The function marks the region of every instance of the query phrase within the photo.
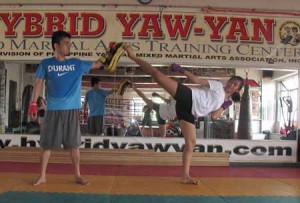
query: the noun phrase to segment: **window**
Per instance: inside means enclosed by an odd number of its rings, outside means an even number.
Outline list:
[[[285,126],[290,127],[295,127],[297,124],[297,109],[298,103],[297,99],[298,95],[298,76],[294,76],[290,78],[279,82],[279,107],[280,111],[279,112],[280,123],[281,127]]]

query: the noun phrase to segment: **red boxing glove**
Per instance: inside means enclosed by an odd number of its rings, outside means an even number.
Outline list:
[[[225,110],[231,106],[232,105],[232,101],[230,100],[226,101],[223,101],[225,102],[221,105],[221,109],[222,107],[224,111]]]
[[[37,114],[37,103],[35,102],[31,102],[30,105],[28,114],[32,117],[36,116]]]

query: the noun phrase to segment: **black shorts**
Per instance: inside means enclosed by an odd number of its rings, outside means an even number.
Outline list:
[[[159,125],[165,125],[166,123],[166,121],[161,118],[159,114],[159,104],[155,103],[154,104],[153,109],[156,113],[156,115],[157,121]]]
[[[88,117],[88,133],[92,135],[101,135],[103,132],[104,120],[103,115],[101,116],[92,116]]]
[[[152,127],[152,122],[151,117],[145,116],[144,116],[141,123],[143,127],[144,126],[147,126]]]
[[[180,120],[182,119],[190,123],[195,124],[195,119],[193,115],[192,114],[192,90],[188,87],[179,83],[178,84],[178,85],[174,99],[176,100],[176,112],[178,120]]]

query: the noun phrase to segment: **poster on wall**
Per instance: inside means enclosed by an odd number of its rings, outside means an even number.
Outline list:
[[[249,92],[251,99],[251,105],[252,119],[255,120],[260,120],[261,118],[261,92],[260,88],[254,87],[256,88],[251,87]],[[235,119],[237,120],[239,119],[240,109],[240,103],[235,103]],[[243,95],[243,91],[241,91],[241,95]]]

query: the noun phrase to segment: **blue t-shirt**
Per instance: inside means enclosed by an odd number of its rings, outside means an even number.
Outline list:
[[[36,78],[40,78],[46,80],[47,102],[47,110],[56,110],[81,109],[81,86],[82,76],[84,73],[88,73],[92,65],[92,61],[83,61],[79,59],[73,58],[67,59],[63,61],[59,61],[54,57],[50,57],[52,58],[43,59],[40,64],[36,73]]]
[[[86,92],[86,101],[88,102],[89,110],[89,116],[103,116],[105,112],[105,99],[108,95],[110,91],[96,88],[94,88]]]

